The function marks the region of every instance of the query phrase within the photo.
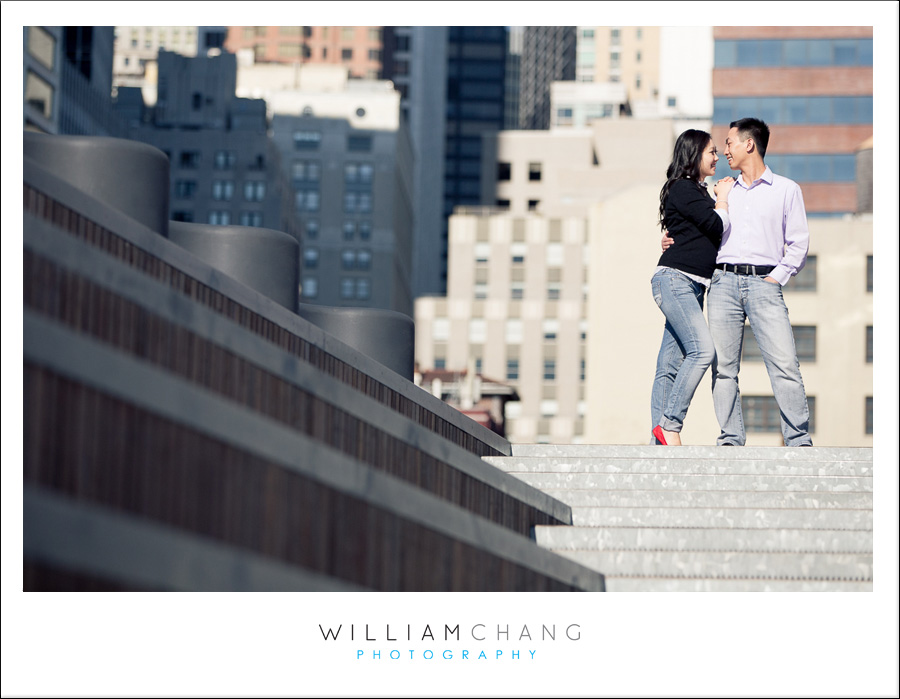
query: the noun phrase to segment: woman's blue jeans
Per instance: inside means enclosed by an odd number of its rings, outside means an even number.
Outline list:
[[[666,319],[651,396],[652,428],[659,424],[666,431],[680,432],[689,406],[698,385],[715,358],[715,347],[703,311],[704,296],[706,288],[675,269],[666,268],[658,271],[651,279],[653,297]]]

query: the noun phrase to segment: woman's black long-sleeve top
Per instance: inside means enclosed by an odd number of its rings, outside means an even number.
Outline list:
[[[723,220],[715,210],[715,204],[705,188],[694,180],[681,179],[674,181],[669,190],[665,205],[665,221],[668,234],[675,242],[660,257],[658,265],[677,269],[687,273],[709,278],[715,268],[716,258],[724,229]]]

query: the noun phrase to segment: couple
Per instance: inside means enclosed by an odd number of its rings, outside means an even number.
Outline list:
[[[651,398],[653,444],[681,445],[680,433],[691,399],[706,369],[711,365],[714,410],[721,429],[717,445],[743,446],[746,440],[738,382],[745,318],[749,320],[767,369],[781,418],[785,446],[812,446],[809,430],[809,409],[781,287],[806,264],[809,234],[801,190],[795,182],[772,173],[764,161],[770,130],[760,119],[746,118],[731,122],[723,151],[732,169],[740,171],[738,179],[727,177],[714,184],[715,203],[707,192],[704,180],[714,174],[719,155],[709,133],[690,129],[679,136],[660,196],[659,220],[664,231],[662,255],[651,281],[654,299],[666,318]],[[703,315],[703,300],[708,288],[708,327]]]

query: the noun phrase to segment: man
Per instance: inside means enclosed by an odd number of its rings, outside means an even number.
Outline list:
[[[809,430],[809,409],[795,348],[792,330],[781,287],[806,264],[809,235],[803,199],[799,186],[793,181],[775,174],[765,165],[764,158],[769,139],[769,129],[763,121],[751,117],[731,122],[724,153],[732,169],[741,171],[729,195],[730,227],[725,230],[708,294],[708,319],[717,357],[712,364],[714,409],[721,429],[717,445],[743,446],[746,440],[738,382],[744,323],[748,319],[760,349],[780,412],[785,446],[812,446]]]

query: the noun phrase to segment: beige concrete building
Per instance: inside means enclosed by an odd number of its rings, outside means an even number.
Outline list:
[[[660,252],[660,235],[656,220],[659,187],[654,183],[632,188],[592,208],[589,219],[591,286],[588,307],[589,337],[604,339],[588,344],[585,441],[591,443],[639,444],[650,442],[650,393],[664,320],[652,299],[649,281]],[[872,349],[873,303],[871,285],[873,234],[871,214],[840,219],[810,218],[810,247],[807,267],[784,288],[811,412],[813,439],[818,446],[873,446],[871,400],[873,394]],[[745,343],[740,380],[748,445],[769,446],[782,444],[779,417],[766,371],[751,337]],[[707,374],[696,393],[681,434],[684,444],[714,444],[718,431]],[[629,235],[610,235],[611,231],[629,230]]]
[[[626,88],[630,103],[651,102],[655,106],[659,94],[660,76],[660,27],[649,26],[639,27],[598,27],[579,27],[576,64],[576,79],[583,82],[605,82],[622,83]]]
[[[515,215],[490,209],[461,210],[450,218],[448,297],[421,297],[416,302],[416,358],[422,369],[463,369],[471,364],[479,374],[510,384],[520,396],[520,402],[506,405],[506,437],[514,442],[579,443],[584,430],[584,368],[587,334],[584,309],[586,291],[586,220],[582,217],[549,218],[533,214]]]
[[[590,206],[643,181],[656,181],[666,169],[674,142],[673,124],[668,120],[598,119],[585,129],[560,129],[549,131],[506,131],[483,137],[482,178],[482,201],[493,201],[496,206],[518,215],[534,210],[545,216],[586,216]]]
[[[507,437],[514,442],[580,443],[584,438],[586,344],[589,337],[586,312],[588,289],[587,212],[593,204],[643,181],[652,180],[665,170],[673,142],[671,122],[622,119],[596,121],[590,129],[503,132],[485,141],[483,180],[491,182],[484,194],[486,202],[496,193],[497,207],[461,209],[450,219],[448,287],[447,298],[420,298],[416,303],[416,357],[423,371],[433,368],[461,371],[474,362],[476,373],[513,385],[521,401],[507,404]],[[617,234],[629,236],[629,226]]]

